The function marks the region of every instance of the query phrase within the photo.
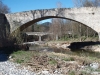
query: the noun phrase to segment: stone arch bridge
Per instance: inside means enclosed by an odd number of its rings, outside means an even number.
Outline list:
[[[11,33],[17,29],[17,28],[21,28],[19,29],[22,30],[26,28],[32,24],[39,21],[46,19],[53,18],[61,18],[73,20],[83,24],[91,28],[97,32],[99,36],[99,40],[100,38],[100,8],[98,7],[99,8],[95,7],[84,7],[80,8],[59,8],[49,9],[33,10],[21,12],[6,14],[5,15],[10,26],[10,33]]]

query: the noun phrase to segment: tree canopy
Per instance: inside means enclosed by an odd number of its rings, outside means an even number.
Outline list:
[[[73,0],[75,6],[78,7],[99,7],[100,5],[100,0]]]
[[[3,0],[0,0],[0,13],[5,13],[3,14],[10,13],[10,8],[1,1]]]

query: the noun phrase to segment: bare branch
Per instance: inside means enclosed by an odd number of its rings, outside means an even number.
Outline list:
[[[7,5],[3,4],[2,0],[0,0],[0,13],[5,13],[3,14],[7,13],[11,12],[10,11],[9,7]]]
[[[100,6],[100,0],[73,0],[74,6],[79,7],[96,7]]]

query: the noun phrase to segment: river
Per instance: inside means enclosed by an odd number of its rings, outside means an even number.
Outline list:
[[[45,46],[31,45],[29,48],[30,51],[34,50],[35,51],[46,51],[51,52],[60,53],[72,55],[85,56],[91,56],[95,57],[100,58],[100,53],[91,51],[90,50],[82,49],[66,49],[54,47]]]

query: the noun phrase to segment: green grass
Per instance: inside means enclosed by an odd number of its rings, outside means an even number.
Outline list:
[[[81,75],[92,75],[90,74],[85,71],[81,71]]]
[[[48,60],[49,64],[53,65],[54,63],[54,65],[57,64],[57,61],[53,59],[49,61]]]
[[[29,62],[32,57],[32,56],[37,55],[39,54],[37,52],[27,51],[20,51],[22,50],[15,52],[12,54],[11,55],[15,62],[18,63],[24,63]]]
[[[75,71],[71,71],[70,73],[69,71],[69,75],[75,75]]]
[[[61,60],[68,61],[74,61],[76,60],[72,57],[68,57],[70,58],[64,58]]]
[[[14,61],[21,64],[22,63],[24,63],[24,60],[18,59],[17,59]]]

